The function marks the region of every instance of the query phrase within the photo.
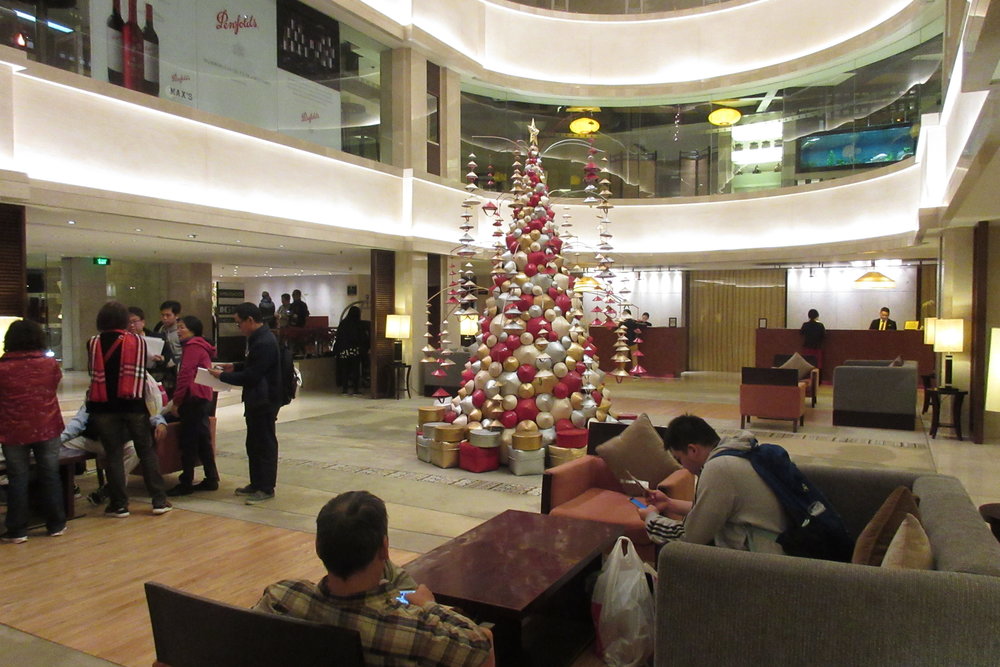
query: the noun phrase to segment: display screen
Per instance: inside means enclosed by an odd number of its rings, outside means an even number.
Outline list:
[[[797,172],[810,172],[876,166],[893,163],[914,155],[916,146],[916,137],[911,124],[867,128],[855,131],[835,131],[812,134],[797,140],[796,149]]]

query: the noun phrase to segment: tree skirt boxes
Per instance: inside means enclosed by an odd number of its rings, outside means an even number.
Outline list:
[[[548,447],[548,467],[553,467],[582,457],[587,454],[588,430],[571,428],[557,431],[555,444]]]
[[[416,444],[416,448],[417,458],[422,461],[431,463],[430,447],[434,440],[435,428],[439,426],[448,426],[447,422],[439,421],[434,421],[430,422],[421,422],[417,429]]]
[[[464,439],[466,430],[464,426],[449,424],[435,425],[433,441],[430,445],[430,453],[431,463],[442,468],[448,468],[457,467],[459,462],[459,443]]]
[[[443,423],[446,407],[442,405],[443,406],[426,406],[418,408],[418,425],[422,426],[428,422]]]
[[[544,472],[545,454],[545,449],[526,450],[511,448],[508,454],[508,464],[511,471],[514,475],[521,475],[540,474]]]
[[[480,473],[497,469],[500,464],[499,456],[501,432],[477,429],[469,432],[469,439],[460,443],[459,458],[459,467],[470,472]]]

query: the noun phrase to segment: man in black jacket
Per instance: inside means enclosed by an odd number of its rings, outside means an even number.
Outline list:
[[[872,330],[897,330],[897,326],[895,320],[889,319],[890,311],[888,307],[882,307],[880,311],[880,317],[871,321],[869,329]]]
[[[222,369],[211,369],[211,373],[224,382],[243,387],[242,398],[247,429],[246,446],[249,466],[250,484],[235,491],[237,495],[246,496],[246,504],[251,505],[273,498],[277,472],[278,443],[275,428],[277,415],[282,403],[282,393],[278,342],[271,330],[264,325],[260,309],[257,305],[248,302],[238,305],[235,311],[235,320],[242,334],[248,337],[246,362],[238,365],[224,364]]]

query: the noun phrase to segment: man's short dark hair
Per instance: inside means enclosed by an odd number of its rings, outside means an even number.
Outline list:
[[[689,444],[695,444],[714,447],[720,442],[720,438],[714,429],[703,419],[695,415],[685,414],[675,418],[668,424],[665,442],[668,449],[679,451],[684,451]]]
[[[200,319],[192,315],[188,315],[181,318],[180,319],[191,333],[196,336],[203,336],[203,325]]]
[[[644,317],[648,317],[650,316],[649,312],[643,312],[642,315]]]
[[[39,324],[31,320],[22,319],[11,323],[4,337],[4,348],[5,352],[26,351],[37,351],[47,349],[45,333]]]
[[[290,294],[286,293],[282,293],[280,298],[283,300],[290,300],[291,298]]]
[[[127,309],[129,314],[136,315],[140,319],[144,321],[146,318],[143,309],[139,307],[135,306],[129,306]]]
[[[102,306],[97,315],[96,322],[97,329],[101,331],[106,331],[118,329],[126,329],[128,325],[128,318],[129,312],[125,305],[117,301],[109,301]]]
[[[163,302],[160,306],[159,310],[162,312],[164,310],[170,310],[176,315],[181,312],[181,305],[178,301],[172,300],[168,300]]]
[[[819,312],[815,309],[810,309],[807,314],[807,317],[810,319],[818,318],[819,316]]]
[[[885,312],[886,314],[890,314],[891,310],[887,307],[882,307],[880,310],[880,312]]]
[[[301,292],[299,289],[295,289],[292,293],[292,297],[296,299],[300,299],[301,297]]]
[[[234,313],[242,320],[252,319],[257,323],[261,323],[263,320],[262,314],[258,306],[250,302],[245,302],[238,305],[235,309]]]
[[[316,552],[329,573],[343,579],[361,571],[371,563],[382,546],[387,535],[388,520],[385,505],[381,499],[366,491],[349,491],[341,494],[332,499],[322,508],[317,517]]]

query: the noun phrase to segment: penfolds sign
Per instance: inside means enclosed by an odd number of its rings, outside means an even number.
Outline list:
[[[301,117],[301,122],[310,123],[314,120],[318,120],[320,118],[320,114],[315,112],[302,112]]]
[[[240,14],[235,19],[231,19],[227,10],[223,9],[216,14],[216,30],[232,31],[237,36],[241,30],[256,29],[258,26],[254,15]]]

